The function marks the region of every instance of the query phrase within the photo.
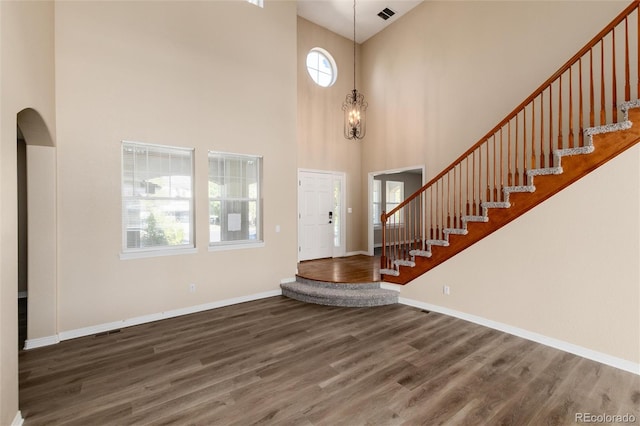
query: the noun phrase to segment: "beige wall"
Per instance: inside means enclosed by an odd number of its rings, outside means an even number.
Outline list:
[[[401,167],[425,161],[428,181],[495,125],[627,6],[628,2],[465,2],[426,2],[363,45],[364,91],[370,95],[370,131],[363,157],[363,176],[372,171]],[[638,216],[638,148],[612,163],[404,288],[401,296],[507,324],[637,363],[640,359],[638,344],[639,329]],[[442,285],[451,285],[451,297],[442,296]],[[621,232],[610,232],[614,226]]]
[[[28,215],[28,295],[27,348],[34,339],[45,338],[55,336],[58,330],[57,325],[57,212],[56,178],[56,148],[47,146],[27,145]]]
[[[24,108],[34,108],[32,116],[44,121],[43,128],[47,127],[51,134],[55,135],[53,51],[53,2],[0,2],[0,208],[0,382],[0,424],[11,424],[18,410],[17,290],[17,180],[16,161],[17,115]],[[25,134],[28,143],[33,129],[28,128]]]
[[[434,176],[482,137],[582,47],[628,5],[627,1],[553,2],[523,1],[426,1],[363,44],[363,89],[369,96],[369,134],[363,154],[363,172],[394,169],[426,163],[427,179]]]
[[[362,147],[367,144],[367,137],[360,141],[347,140],[343,136],[343,112],[341,108],[346,96],[353,88],[353,42],[302,18],[298,18],[297,45],[298,109],[297,114],[298,168],[342,172],[346,173],[346,207],[351,207],[353,212],[347,215],[346,226],[346,252],[366,250],[366,237],[360,225],[362,217],[366,217],[367,210],[363,209],[362,199],[367,197],[363,193],[361,163]],[[306,70],[306,56],[313,47],[323,48],[331,54],[336,62],[338,73],[336,82],[330,87],[324,88],[315,84]],[[357,58],[360,54],[358,45]],[[361,71],[357,65],[356,72]]]
[[[278,289],[281,279],[294,276],[296,264],[296,147],[295,135],[296,107],[296,7],[294,2],[267,1],[263,10],[246,2],[61,2],[56,4],[56,77],[58,125],[59,267],[59,332]],[[195,227],[197,254],[126,260],[119,260],[121,249],[121,139],[195,148]],[[207,149],[263,156],[264,248],[214,252],[208,252]],[[196,283],[196,293],[189,293],[189,283]],[[275,233],[276,224],[281,226],[281,233]]]
[[[268,2],[263,10],[244,2],[73,3],[1,2],[1,129],[2,245],[0,306],[2,349],[0,353],[0,424],[10,424],[18,411],[17,352],[16,117],[21,110],[20,125],[27,140],[28,181],[39,189],[29,192],[30,220],[43,212],[42,220],[30,224],[30,247],[39,248],[29,255],[29,339],[45,338],[69,330],[277,289],[281,279],[294,276],[296,257],[295,211],[296,203],[296,139],[295,2]],[[120,261],[120,140],[124,139],[196,148],[196,255]],[[206,151],[210,149],[264,156],[264,248],[212,253],[207,250],[207,175]],[[60,148],[51,148],[57,123]],[[197,293],[188,293],[188,283],[197,283]],[[31,259],[44,259],[33,266]]]

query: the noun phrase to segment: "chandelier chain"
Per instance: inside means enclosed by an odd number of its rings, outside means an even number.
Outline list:
[[[354,0],[353,7],[353,58],[354,56],[353,72],[354,90],[356,90],[356,0]]]

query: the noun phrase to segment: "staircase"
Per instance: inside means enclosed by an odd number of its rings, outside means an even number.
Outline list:
[[[502,227],[640,141],[640,56],[638,50],[640,34],[639,0],[634,0],[621,14],[494,128],[448,167],[390,212],[382,212],[382,252],[380,272],[386,282],[406,284]],[[637,83],[632,97],[631,82],[633,74]]]

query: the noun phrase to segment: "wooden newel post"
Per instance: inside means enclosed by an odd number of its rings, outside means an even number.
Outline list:
[[[385,269],[386,267],[386,225],[387,217],[386,212],[383,211],[381,215],[381,229],[382,241],[381,264],[381,269]]]

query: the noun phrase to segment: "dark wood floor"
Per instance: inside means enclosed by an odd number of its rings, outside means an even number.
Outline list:
[[[379,271],[380,261],[380,257],[374,256],[357,255],[353,256],[303,261],[298,264],[298,276],[309,279],[320,281],[338,283],[365,283],[378,282],[381,280]]]
[[[513,336],[450,317],[401,305],[368,308],[340,308],[307,304],[281,297],[275,297],[134,327],[106,335],[82,338],[20,353],[20,406],[26,425],[240,425],[257,424],[280,425],[418,425],[575,425],[576,413],[630,414],[640,419],[640,377]]]

